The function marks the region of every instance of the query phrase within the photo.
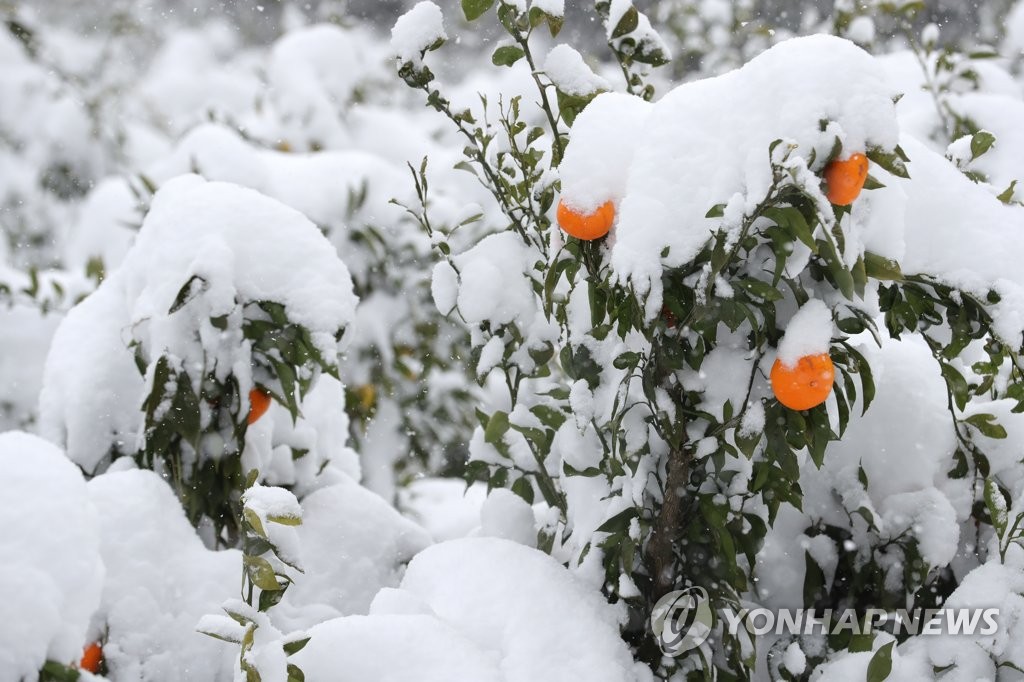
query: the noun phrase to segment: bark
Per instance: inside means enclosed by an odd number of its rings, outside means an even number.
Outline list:
[[[689,461],[682,445],[670,451],[666,468],[666,480],[663,492],[663,502],[655,521],[647,551],[654,588],[651,601],[656,601],[674,588],[676,581],[675,568],[675,542],[679,535],[684,521],[682,511],[683,497],[689,474]]]

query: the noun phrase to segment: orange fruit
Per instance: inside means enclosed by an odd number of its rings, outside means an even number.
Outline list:
[[[557,210],[557,221],[562,230],[572,236],[582,240],[593,240],[603,237],[609,232],[615,217],[615,205],[610,201],[605,202],[594,213],[586,214],[578,212],[567,206],[565,202],[560,199]]]
[[[667,304],[662,306],[661,317],[665,323],[667,328],[671,329],[676,327],[680,321],[672,311]]]
[[[868,160],[864,154],[855,153],[847,159],[832,161],[826,167],[824,171],[824,177],[827,184],[827,197],[831,203],[844,206],[853,203],[860,193],[868,176]]]
[[[255,388],[249,391],[250,410],[247,418],[247,422],[250,426],[266,413],[270,406],[271,400],[269,394],[261,390]]]
[[[807,410],[824,403],[831,392],[834,379],[834,365],[828,353],[801,357],[794,366],[786,366],[778,358],[773,365],[770,374],[771,385],[775,396],[782,405],[793,410]]]
[[[89,644],[84,648],[82,657],[78,668],[94,674],[99,672],[103,655],[102,648],[98,642],[94,642]]]

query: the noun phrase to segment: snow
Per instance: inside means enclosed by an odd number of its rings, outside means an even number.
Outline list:
[[[201,319],[237,313],[238,302],[273,301],[283,304],[290,319],[309,328],[313,342],[330,362],[337,355],[336,330],[346,327],[354,317],[356,301],[348,271],[327,239],[301,214],[254,191],[226,183],[207,182],[196,176],[182,176],[165,184],[153,198],[150,211],[122,266],[107,277],[97,290],[69,313],[57,330],[47,363],[40,401],[40,429],[48,438],[66,447],[70,457],[91,472],[113,451],[134,453],[141,432],[143,383],[128,343],[136,341],[150,358],[166,352],[182,358],[194,356],[195,320],[186,307],[181,316],[169,312],[182,286],[194,275],[204,279],[204,311],[194,310]],[[206,356],[195,360],[208,363],[211,356],[220,356],[220,372],[235,365],[232,354],[239,352],[240,341],[213,338],[207,341]],[[247,390],[252,379],[245,375],[242,386]]]
[[[0,541],[0,603],[4,603],[4,616],[0,620],[0,682],[32,679],[47,659],[70,662],[81,656],[93,612],[98,608],[104,581],[104,563],[100,557],[100,526],[81,474],[57,447],[34,436],[14,430],[0,434],[0,525],[4,529]]]
[[[391,44],[327,3],[264,9],[279,38],[247,34],[247,12],[219,22],[125,10],[126,33],[83,19],[104,3],[80,3],[59,32],[45,26],[45,4],[11,10],[39,32],[41,57],[32,59],[9,30],[0,35],[0,199],[0,429],[35,429],[52,443],[18,432],[0,433],[0,682],[33,679],[46,658],[72,664],[86,642],[102,642],[112,680],[220,680],[238,678],[238,648],[196,630],[238,638],[243,630],[220,607],[247,613],[259,625],[249,655],[273,679],[285,676],[284,643],[309,635],[309,646],[291,658],[310,680],[651,680],[622,637],[628,610],[603,596],[642,597],[643,582],[606,565],[600,524],[631,506],[651,508],[667,451],[642,404],[609,427],[612,405],[637,404],[641,390],[611,360],[651,346],[641,333],[594,338],[589,288],[582,276],[554,287],[560,318],[541,313],[536,292],[550,259],[572,257],[555,229],[547,252],[506,228],[508,220],[470,174],[452,170],[466,141],[391,74],[390,56],[419,68],[424,51],[447,38],[439,6],[422,1],[394,25]],[[1023,2],[1007,18],[1003,59],[957,61],[943,101],[997,138],[986,154],[972,159],[970,136],[951,143],[916,58],[869,16],[854,17],[844,35],[887,55],[872,58],[849,41],[820,36],[784,41],[733,73],[715,73],[787,34],[744,36],[744,3],[703,0],[680,28],[701,38],[699,51],[662,70],[631,66],[658,90],[654,104],[624,93],[618,67],[533,31],[545,75],[564,93],[595,98],[575,120],[563,163],[543,180],[561,185],[559,200],[583,213],[611,201],[617,217],[611,235],[591,253],[613,278],[645,295],[648,318],[658,315],[663,273],[688,262],[720,228],[732,237],[770,187],[769,143],[795,145],[789,164],[827,216],[832,211],[816,188],[824,160],[838,139],[842,154],[900,144],[909,156],[910,181],[870,168],[884,187],[864,192],[840,222],[848,264],[867,250],[984,298],[994,288],[996,332],[1010,343],[1024,333],[1024,209],[996,199],[1021,173]],[[875,343],[865,334],[849,340],[870,361],[878,393],[867,415],[854,400],[847,429],[819,467],[798,450],[802,509],[784,503],[758,554],[744,605],[802,606],[806,554],[834,581],[843,560],[879,559],[888,587],[901,587],[901,544],[912,541],[927,568],[949,567],[958,585],[947,604],[1001,608],[1001,630],[992,637],[912,637],[894,649],[892,679],[960,679],[995,679],[1002,663],[1024,666],[1024,548],[1011,544],[1004,559],[992,531],[971,518],[979,480],[951,478],[958,446],[939,366],[919,336]],[[297,419],[278,403],[246,431],[240,465],[261,475],[242,499],[298,570],[283,600],[264,614],[238,600],[243,560],[237,550],[209,552],[162,475],[135,469],[154,358],[165,353],[187,372],[235,373],[244,393],[261,375],[236,327],[221,335],[207,320],[223,312],[240,325],[242,306],[259,298],[280,301],[333,364],[347,347],[340,379],[321,375],[301,400]],[[700,399],[699,414],[730,423],[723,441],[764,431],[772,352],[753,354],[746,334],[721,331],[697,370],[687,366],[668,382]],[[447,58],[435,66],[453,107],[495,127],[495,103],[520,95],[525,125],[546,127],[527,60],[495,72],[486,58],[496,38],[460,27]],[[1024,417],[1006,397],[1005,366],[992,391],[954,412],[997,481],[1011,493],[1010,517],[1022,510]],[[775,306],[782,362],[829,351],[837,298],[804,273],[812,254],[797,244],[786,266],[812,297],[799,311],[789,295]],[[755,678],[782,671],[816,680],[864,679],[872,652],[822,654],[819,641],[790,641],[759,641]],[[564,512],[500,488],[440,476],[460,467],[468,450],[470,460],[551,473],[568,506]],[[565,412],[541,464],[515,428],[504,437],[511,461],[457,420],[475,421],[472,409],[507,412],[516,427],[542,427],[532,407]],[[551,375],[525,380],[514,399],[498,364],[532,372],[532,351],[583,344],[598,364],[599,381],[567,380],[554,359]],[[714,500],[738,513],[766,515],[750,492],[755,465],[770,455],[760,446],[751,459],[728,456]],[[406,164],[429,156],[429,238],[397,202],[419,209]],[[611,42],[619,49],[666,47],[642,14],[634,31]],[[563,17],[565,0],[515,0],[505,6]],[[206,288],[173,315],[170,306],[193,273],[206,279]],[[975,383],[982,344],[973,344],[951,363]],[[993,413],[1009,437],[987,437],[964,419]],[[733,301],[742,293],[726,279],[694,281],[686,282]],[[720,444],[694,425],[689,434],[701,456]],[[634,2],[612,0],[608,37]],[[203,456],[220,456],[221,436],[206,434],[200,446]],[[41,267],[38,299],[26,293],[29,265]],[[860,310],[877,315],[878,291],[869,283]],[[627,467],[604,476],[610,443]],[[107,271],[100,286],[83,273],[98,258]],[[819,531],[824,525],[851,532],[845,543]],[[806,14],[801,29],[828,27],[817,14]],[[446,433],[419,443],[421,424]],[[827,402],[831,427],[838,431],[837,402]],[[430,252],[444,239],[451,261]],[[651,402],[671,405],[662,385]],[[487,152],[506,152],[499,137]],[[725,217],[705,217],[719,203]]]
[[[569,95],[582,96],[592,95],[597,92],[610,90],[611,86],[605,79],[595,74],[586,64],[581,54],[570,46],[564,43],[557,45],[550,50],[545,60],[543,69],[548,76],[559,90]]]
[[[44,314],[36,306],[17,305],[8,307],[0,307],[0,329],[4,330],[0,338],[0,374],[4,379],[0,384],[0,429],[26,428],[36,420],[38,396],[42,386],[43,369],[50,341],[60,320],[60,315],[56,313]]]
[[[779,345],[778,358],[785,367],[794,367],[802,357],[827,353],[831,342],[833,328],[831,311],[826,304],[817,299],[811,299],[801,307],[788,322],[783,338]]]
[[[532,0],[531,7],[538,9],[553,17],[561,17],[564,15],[565,5],[565,0]]]
[[[230,305],[231,295],[248,300],[269,300],[283,303],[291,320],[309,327],[315,340],[350,322],[357,304],[346,268],[327,241],[304,216],[251,190],[226,183],[206,182],[194,176],[178,178],[164,186],[153,199],[150,211],[121,276],[129,299],[133,301],[134,322],[167,311],[181,287],[181,272],[211,277],[209,296],[223,305]],[[233,254],[230,263],[212,263],[206,255],[227,250]],[[214,314],[228,312],[223,308],[214,308]]]
[[[316,490],[302,499],[302,524],[296,528],[304,573],[296,576],[280,605],[281,617],[290,629],[303,629],[332,617],[366,613],[374,596],[381,588],[397,586],[403,564],[432,541],[423,529],[402,516],[380,497],[345,477],[341,477],[338,483]]]
[[[849,41],[822,35],[783,41],[734,72],[676,87],[655,104],[638,134],[630,135],[630,128],[617,134],[636,148],[629,166],[612,165],[625,178],[625,195],[620,204],[611,264],[620,280],[629,280],[640,294],[652,293],[647,305],[648,318],[660,309],[661,267],[676,267],[690,261],[707,241],[716,224],[704,217],[713,204],[741,195],[743,211],[750,210],[765,196],[772,181],[767,149],[774,140],[783,139],[796,145],[796,154],[805,158],[813,151],[825,159],[837,136],[849,152],[875,146],[890,149],[899,141],[891,88],[876,60]],[[604,113],[580,118],[574,126],[565,164],[576,146],[603,151],[608,145],[607,128],[615,124]],[[595,195],[606,192],[606,188],[572,188],[567,180],[566,190],[582,197],[578,202],[596,201]],[[834,122],[824,134],[818,126],[822,119]],[[706,135],[710,128],[721,134]],[[602,174],[596,182],[607,183]]]
[[[598,95],[575,120],[572,137],[559,170],[562,183],[562,199],[571,207],[583,213],[591,213],[608,200],[618,203],[625,196],[627,173],[623,171],[630,167],[652,105],[638,97],[612,92]]]
[[[480,511],[481,536],[502,538],[531,547],[536,546],[537,534],[533,509],[520,497],[507,489],[495,489],[489,494]]]
[[[481,507],[487,495],[486,484],[476,483],[468,486],[462,480],[438,478],[422,478],[412,482],[400,491],[398,506],[403,513],[424,527],[435,541],[443,541],[467,536],[479,527]]]
[[[564,567],[543,552],[508,541],[494,538],[468,538],[435,545],[417,555],[410,564],[399,588],[430,609],[439,621],[457,630],[482,651],[494,656],[504,681],[570,680],[617,681],[650,679],[649,672],[635,662],[618,634],[619,615],[596,592],[576,581]],[[370,614],[379,613],[375,605]]]
[[[798,676],[806,670],[806,657],[804,653],[797,642],[792,642],[786,649],[783,655],[782,665],[791,673]]]
[[[290,491],[276,486],[264,486],[257,483],[244,491],[242,498],[242,503],[245,508],[253,511],[262,524],[264,529],[268,529],[268,523],[279,519],[288,520],[302,520],[302,509],[294,494]]]
[[[328,621],[310,629],[311,642],[292,659],[303,671],[307,682],[329,682],[336,679],[340,665],[355,679],[376,680],[383,682],[446,682],[450,680],[471,680],[482,682],[503,682],[494,655],[479,648],[462,633],[428,615],[394,615],[356,616]]]
[[[433,2],[421,1],[400,17],[395,23],[391,31],[391,49],[401,62],[410,62],[418,65],[422,58],[422,53],[439,41],[447,39],[443,24],[443,15],[441,9]]]
[[[535,255],[514,232],[502,232],[485,238],[472,248],[455,257],[460,279],[457,306],[462,318],[470,324],[489,320],[496,325],[505,324],[517,320],[523,324],[528,324],[534,316],[533,290],[526,276],[536,259]]]
[[[220,604],[238,592],[241,575],[241,554],[236,550],[208,551],[185,517],[180,503],[168,484],[152,471],[132,470],[100,475],[88,483],[89,496],[98,513],[101,536],[101,554],[107,573],[101,602],[93,615],[92,632],[105,634],[104,655],[114,680],[171,681],[228,679],[237,651],[195,629],[202,615],[219,611]]]
[[[970,181],[941,156],[913,138],[904,138],[901,143],[912,162],[909,168],[914,181],[897,181],[893,192],[901,191],[906,197],[905,253],[900,260],[904,273],[931,273],[943,281],[984,297],[992,287],[1003,296],[1003,301],[994,306],[994,329],[1004,339],[1018,338],[1024,329],[1024,315],[1020,314],[1019,304],[1024,296],[1024,276],[1019,268],[1017,254],[1024,253],[1024,212],[1018,207],[1005,205],[982,187]]]
[[[851,20],[846,32],[846,37],[855,42],[861,45],[869,45],[874,41],[876,32],[874,20],[870,17],[866,15],[860,15]]]
[[[447,261],[442,261],[435,265],[432,272],[431,291],[434,303],[438,310],[447,315],[454,309],[457,303],[458,289],[458,274]]]

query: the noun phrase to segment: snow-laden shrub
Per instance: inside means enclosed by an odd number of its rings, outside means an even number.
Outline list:
[[[305,439],[282,437],[263,449],[245,435],[258,420],[251,401],[271,397],[296,421],[321,372],[337,377],[338,344],[353,315],[356,302],[348,272],[327,239],[301,214],[253,191],[192,176],[169,182],[155,197],[138,237],[122,263],[91,296],[70,312],[57,331],[49,357],[41,401],[41,428],[51,439],[66,446],[69,456],[89,473],[98,473],[124,455],[169,477],[193,524],[212,524],[216,541],[233,545],[238,534],[239,498],[246,473],[253,468],[283,484],[311,486],[329,464],[331,455]]]
[[[887,636],[782,639],[729,632],[721,613],[753,602],[821,609],[940,604],[987,554],[964,559],[982,535],[1005,533],[987,510],[980,481],[993,474],[987,452],[1012,423],[993,399],[1020,405],[1021,277],[1004,253],[1019,254],[1020,211],[899,128],[898,93],[881,62],[846,40],[821,35],[781,42],[734,72],[677,87],[651,105],[641,97],[590,91],[573,100],[573,85],[597,82],[582,63],[559,54],[548,74],[536,68],[529,37],[542,27],[561,29],[543,9],[504,1],[462,4],[472,21],[496,4],[498,20],[514,44],[495,51],[494,65],[529,69],[538,89],[535,109],[513,99],[494,110],[458,110],[438,87],[425,57],[444,43],[444,27],[428,22],[429,3],[421,3],[392,32],[401,76],[465,136],[467,162],[507,216],[508,228],[458,252],[435,234],[444,259],[434,270],[434,302],[472,327],[477,373],[489,399],[471,443],[471,471],[548,509],[539,544],[633,614],[622,635],[658,675],[804,675],[839,651],[866,651],[876,671],[895,658]],[[691,586],[705,588],[717,613],[710,640],[675,659],[662,655],[647,619],[663,594]],[[823,353],[836,368],[828,400],[809,409],[789,409],[779,401],[769,381],[773,365]],[[614,226],[608,239],[580,240],[557,233],[551,220],[555,202],[583,216],[614,208]],[[833,196],[824,178],[831,163],[866,153],[871,172],[853,204]],[[1015,500],[1016,476],[1004,471],[988,488]],[[894,438],[892,430],[930,434],[925,443]],[[992,664],[1011,661],[1005,648],[989,648]],[[399,30],[416,15],[420,32]],[[433,235],[425,200],[420,221]],[[974,538],[959,534],[958,525],[973,526]],[[987,143],[974,134],[975,158]],[[611,3],[618,14],[631,3]]]

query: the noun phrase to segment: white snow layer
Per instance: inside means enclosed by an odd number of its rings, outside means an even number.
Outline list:
[[[47,659],[66,663],[77,662],[85,645],[90,618],[99,605],[105,569],[100,557],[100,527],[81,473],[57,447],[35,436],[14,430],[0,434],[0,553],[0,604],[4,605],[0,619],[0,682],[13,682],[33,678]]]
[[[438,41],[447,39],[443,24],[443,15],[439,6],[432,2],[424,1],[418,3],[396,21],[391,30],[391,45],[393,53],[403,62],[412,62],[417,65],[421,60],[421,54]]]
[[[598,91],[605,91],[610,90],[610,84],[603,78],[595,74],[585,62],[581,54],[569,45],[565,44],[559,44],[552,48],[545,59],[544,71],[559,90],[570,95],[583,96],[592,94]]]
[[[149,470],[130,470],[103,474],[92,479],[88,485],[90,497],[99,514],[102,539],[101,550],[107,573],[102,600],[92,622],[96,633],[107,632],[104,654],[112,679],[151,682],[185,682],[191,680],[229,679],[237,650],[195,630],[202,615],[218,612],[223,601],[238,594],[243,560],[238,550],[208,551],[186,518],[180,502],[166,482]]]
[[[503,682],[546,682],[651,680],[650,671],[635,661],[618,634],[620,611],[606,603],[598,592],[582,584],[559,563],[543,552],[506,540],[494,538],[468,538],[435,545],[418,554],[409,565],[400,588],[382,591],[372,604],[369,617],[350,617],[327,622],[310,629],[311,642],[293,658],[311,682],[333,680],[341,662],[361,672],[360,679],[380,679],[396,682],[442,681],[452,679],[493,680]]]
[[[797,311],[789,321],[783,338],[779,345],[778,357],[784,366],[791,367],[795,366],[800,358],[810,355],[816,355],[828,352],[833,329],[831,312],[825,303],[817,299],[811,299]]]
[[[690,261],[708,240],[715,223],[705,217],[711,206],[742,196],[745,209],[751,209],[766,195],[772,179],[767,150],[779,138],[797,145],[796,155],[806,157],[815,149],[818,159],[826,158],[837,136],[848,154],[873,145],[891,149],[899,140],[892,91],[880,66],[871,56],[847,40],[819,35],[783,41],[734,72],[676,87],[652,107],[647,117],[619,117],[609,110],[588,108],[575,124],[566,158],[564,196],[583,209],[614,199],[614,186],[602,172],[594,174],[593,186],[575,173],[607,165],[625,184],[612,253],[612,265],[621,279],[630,279],[640,293],[652,291],[660,302],[661,266],[675,267]],[[619,145],[631,147],[632,162],[620,166]],[[821,119],[835,122],[824,133],[819,129]],[[628,122],[625,131],[620,128],[622,118]]]
[[[132,452],[141,430],[143,379],[134,364],[128,343],[139,341],[151,358],[168,351],[183,359],[194,355],[193,322],[187,308],[176,314],[169,312],[181,287],[195,274],[205,280],[203,296],[207,316],[227,315],[241,302],[268,300],[283,304],[291,320],[309,327],[314,344],[330,359],[337,351],[333,332],[353,320],[356,301],[348,271],[327,239],[302,214],[254,191],[226,183],[207,182],[197,176],[182,176],[167,183],[154,197],[149,214],[121,267],[109,275],[95,292],[70,311],[57,330],[46,365],[40,403],[40,430],[47,438],[66,447],[70,458],[92,472],[113,447]],[[204,339],[204,350],[215,355],[219,339]]]

